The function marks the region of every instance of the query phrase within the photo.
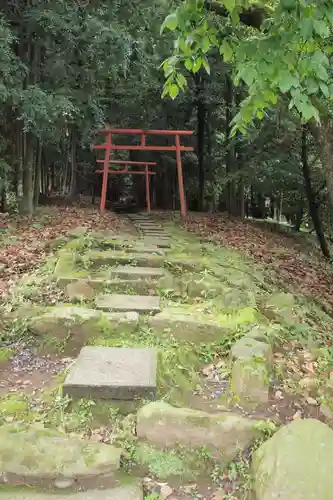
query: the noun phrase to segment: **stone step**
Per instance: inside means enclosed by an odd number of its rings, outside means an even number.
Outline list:
[[[78,398],[106,399],[111,400],[132,400],[140,398],[145,399],[154,399],[156,393],[157,377],[157,350],[148,348],[118,348],[85,346],[81,351],[76,361],[71,367],[63,385],[63,393],[71,397]]]
[[[111,269],[111,277],[116,277],[126,279],[157,279],[162,277],[167,274],[164,268],[136,266],[118,266]]]
[[[70,306],[58,306],[48,308],[43,315],[38,310],[29,320],[29,329],[34,335],[39,336],[42,341],[47,341],[51,335],[61,343],[64,342],[69,350],[77,351],[77,346],[81,347],[85,343],[89,342],[91,338],[100,336],[106,329],[114,334],[127,332],[130,333],[137,331],[139,322],[139,315],[135,312],[112,312],[110,313],[82,307]]]
[[[106,242],[101,245],[102,248],[107,249],[111,249],[115,251],[130,252],[128,253],[154,254],[162,256],[165,255],[164,251],[156,245],[145,246],[143,242],[142,243],[138,242],[135,246],[130,244],[126,245],[119,243]]]
[[[95,266],[113,266],[118,264],[122,265],[131,264],[138,266],[147,267],[162,267],[164,263],[164,257],[160,255],[148,254],[141,253],[133,254],[129,253],[119,252],[109,250],[107,251],[90,251],[85,254],[86,259],[91,262]]]
[[[96,297],[95,302],[97,308],[104,311],[133,312],[144,314],[155,314],[160,312],[160,297],[156,296],[137,295],[115,294],[104,294]]]
[[[123,293],[134,292],[139,295],[146,295],[155,294],[157,284],[157,280],[147,279],[125,279],[121,280],[110,280],[103,285],[107,288],[108,292],[115,293]]]
[[[156,238],[155,236],[143,235],[144,240],[148,246],[149,243],[157,246],[160,248],[167,249],[171,248],[171,246],[170,242],[168,238]]]
[[[158,332],[170,332],[179,339],[194,342],[203,342],[216,340],[221,335],[226,333],[226,329],[221,326],[218,322],[204,317],[196,317],[190,314],[173,311],[175,310],[164,309],[162,312],[149,318],[148,321],[149,326]]]
[[[116,488],[100,490],[93,490],[68,494],[57,494],[45,492],[36,492],[22,489],[8,492],[0,490],[1,500],[143,500],[143,492],[141,487],[137,486],[121,486]]]

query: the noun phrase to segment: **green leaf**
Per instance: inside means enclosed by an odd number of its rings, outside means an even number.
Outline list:
[[[173,31],[174,30],[177,28],[178,24],[178,16],[176,12],[172,13],[166,17],[162,25],[160,30],[160,34],[162,34],[166,28]]]
[[[228,11],[231,13],[235,8],[236,1],[234,0],[224,0],[223,3]]]
[[[184,63],[185,67],[188,71],[192,71],[193,65],[193,63],[191,59],[189,58],[187,58]]]
[[[198,72],[201,67],[202,63],[202,59],[200,56],[196,58],[193,62],[192,70],[194,73]]]
[[[300,29],[301,36],[305,38],[305,39],[309,39],[312,35],[313,31],[313,19],[311,18],[306,18],[301,21],[301,31]]]
[[[183,74],[179,73],[178,73],[176,78],[178,86],[179,86],[181,90],[185,90],[183,89],[186,87],[187,83],[186,79]]]
[[[210,40],[208,36],[204,36],[201,43],[201,48],[203,52],[203,53],[207,53],[209,50],[211,45]]]
[[[179,88],[178,85],[174,84],[172,84],[169,89],[169,94],[172,99],[174,99],[178,96],[179,92]]]
[[[324,81],[327,81],[328,79],[328,74],[325,68],[322,64],[318,64],[317,66],[316,64],[316,76],[320,79]]]
[[[248,86],[252,85],[257,76],[257,72],[254,67],[246,67],[242,72],[241,77]]]
[[[202,60],[202,64],[208,74],[209,76],[210,74],[210,65],[208,59],[205,57],[203,57]]]
[[[296,103],[296,106],[302,117],[303,121],[307,121],[306,122],[315,117],[318,115],[316,108],[311,104],[303,101]]]
[[[257,113],[256,112],[258,118],[261,119],[264,117],[264,112],[262,110],[258,110]]]
[[[324,38],[329,36],[330,35],[330,31],[329,27],[325,21],[324,20],[320,20],[314,19],[313,22],[314,31],[319,35]]]
[[[231,60],[233,55],[233,51],[232,48],[229,43],[225,40],[224,40],[219,50],[220,54],[223,55],[223,59],[227,62]]]
[[[280,84],[279,82],[279,87],[282,93],[288,92],[292,87],[296,87],[295,88],[299,86],[299,82],[297,78],[294,76],[288,73],[284,73],[281,77]]]
[[[330,92],[328,87],[325,83],[321,82],[320,81],[319,86],[323,94],[326,98],[329,98],[330,96]]]

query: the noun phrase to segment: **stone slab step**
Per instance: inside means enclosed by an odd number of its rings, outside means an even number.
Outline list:
[[[95,300],[95,304],[98,309],[105,311],[131,312],[132,311],[144,314],[146,313],[155,314],[161,311],[160,304],[160,297],[156,296],[134,295],[112,294],[99,295]]]
[[[213,341],[221,335],[225,334],[226,330],[216,321],[203,317],[196,317],[190,314],[180,313],[165,308],[162,312],[149,318],[148,321],[149,326],[158,332],[170,332],[181,340],[200,342]]]
[[[133,266],[118,266],[111,269],[111,277],[115,277],[127,279],[157,279],[162,277],[166,275],[166,271],[162,268],[155,267]]]
[[[76,361],[71,367],[63,385],[63,393],[71,397],[116,400],[133,400],[139,398],[154,399],[156,393],[157,377],[157,350],[148,348],[117,348],[86,346],[81,351]]]
[[[100,247],[107,249],[111,249],[115,251],[119,251],[131,253],[154,254],[163,256],[164,254],[163,250],[156,245],[152,245],[148,246],[143,243],[138,242],[134,245],[128,244],[129,245],[124,245],[120,243],[105,242]]]
[[[143,237],[147,244],[151,243],[159,247],[160,248],[167,249],[171,248],[171,245],[169,239],[165,238],[160,238],[156,239],[156,237],[143,235]]]
[[[45,492],[40,493],[29,490],[13,490],[8,492],[0,490],[0,496],[1,500],[143,500],[143,492],[141,487],[137,486],[121,486],[116,488],[101,490],[92,490],[84,492],[79,492],[65,495],[62,493],[56,494]]]
[[[108,250],[110,251],[90,251],[85,254],[87,259],[95,266],[113,266],[118,264],[122,265],[131,264],[139,266],[158,267],[162,267],[164,263],[164,256],[159,255],[140,253],[133,254],[129,253],[119,252]]]

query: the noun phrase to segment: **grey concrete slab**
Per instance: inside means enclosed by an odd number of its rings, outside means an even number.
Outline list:
[[[153,399],[156,393],[157,351],[153,349],[143,348],[117,348],[86,346],[81,351],[79,356],[70,369],[63,386],[63,393],[76,398],[85,398],[119,400],[131,400],[139,398]]]
[[[105,311],[134,311],[143,314],[148,313],[155,314],[161,311],[160,304],[160,297],[156,296],[137,295],[115,294],[108,295],[108,294],[96,296],[95,302],[96,308]]]
[[[1,500],[143,500],[143,492],[141,487],[137,486],[120,486],[120,487],[104,490],[92,490],[84,492],[80,492],[69,494],[51,494],[47,492],[41,492],[39,493],[30,489],[26,491],[24,490],[13,489],[10,491],[0,491],[0,496]]]
[[[111,269],[111,277],[114,277],[130,279],[138,279],[142,278],[151,279],[162,277],[165,275],[165,271],[163,268],[159,268],[135,266],[118,266]]]

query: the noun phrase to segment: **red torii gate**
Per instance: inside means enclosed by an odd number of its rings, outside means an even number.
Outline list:
[[[150,195],[149,176],[156,175],[156,172],[149,171],[149,166],[155,166],[158,164],[155,162],[143,162],[139,161],[119,160],[109,160],[109,164],[124,165],[124,170],[108,170],[107,175],[113,175],[122,174],[126,175],[130,174],[145,175],[146,198],[147,206],[147,211],[151,212]],[[145,166],[145,171],[138,171],[128,170],[129,165],[141,166]],[[96,170],[95,173],[104,173],[104,170]],[[104,163],[104,160],[97,160],[97,163]]]
[[[180,143],[180,136],[188,136],[193,134],[193,131],[167,130],[154,130],[146,131],[138,129],[105,128],[96,132],[106,136],[106,143],[93,146],[93,149],[98,149],[105,150],[105,155],[104,160],[99,160],[99,162],[104,164],[103,173],[103,179],[101,195],[100,210],[102,214],[105,210],[107,186],[107,182],[109,171],[108,167],[110,163],[111,150],[123,150],[132,151],[136,150],[147,151],[176,151],[176,156],[179,191],[181,210],[181,215],[186,216],[186,209],[182,170],[181,155],[181,151],[194,151],[193,147],[182,146]],[[149,135],[165,135],[175,137],[175,145],[171,146],[152,146],[146,145],[146,137]],[[117,145],[112,142],[112,136],[121,134],[126,135],[140,135],[141,138],[140,145]]]

